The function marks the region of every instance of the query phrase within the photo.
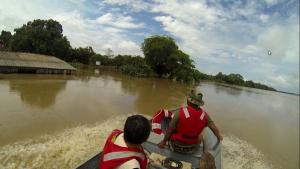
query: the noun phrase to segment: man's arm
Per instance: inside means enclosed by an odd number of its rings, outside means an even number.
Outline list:
[[[212,131],[217,138],[221,141],[223,140],[223,139],[222,135],[221,135],[219,130],[212,119],[211,118],[207,113],[207,125]]]
[[[166,132],[166,133],[163,140],[157,145],[162,148],[166,145],[167,142],[170,138],[172,134],[173,133],[175,132],[177,124],[179,120],[179,113],[177,112],[173,112],[174,114],[174,116],[171,121],[167,131]]]
[[[217,138],[218,138],[218,140],[222,141],[223,139],[222,135],[221,135],[219,130],[213,121],[209,123],[208,126],[212,131]]]
[[[174,132],[175,128],[172,126],[170,126],[167,131],[165,135],[163,140],[157,145],[162,148],[166,145],[166,144],[168,140],[169,140],[172,133]]]

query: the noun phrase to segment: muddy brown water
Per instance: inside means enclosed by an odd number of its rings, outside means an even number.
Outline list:
[[[99,75],[87,75],[75,76],[51,75],[0,74],[0,168],[49,168],[73,168],[96,152],[100,151],[106,136],[110,130],[116,127],[121,128],[124,120],[128,114],[140,113],[150,116],[160,108],[175,108],[185,104],[185,94],[194,87],[167,80],[151,78],[136,78],[125,76],[115,72],[107,71],[100,71]],[[223,160],[224,168],[272,168],[295,169],[299,168],[299,96],[254,89],[223,85],[209,82],[204,82],[195,88],[203,92],[205,103],[204,107],[219,127],[225,137],[223,143]]]

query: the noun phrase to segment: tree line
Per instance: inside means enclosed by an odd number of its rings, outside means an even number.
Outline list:
[[[65,35],[63,35],[63,29],[60,23],[52,19],[46,20],[37,19],[33,21],[28,22],[19,28],[14,29],[14,33],[2,30],[0,37],[0,50],[11,51],[36,53],[54,56],[68,62],[78,62],[89,65],[95,65],[96,61],[100,62],[104,66],[113,66],[117,69],[128,75],[145,77],[154,76],[162,78],[167,78],[182,82],[191,83],[198,83],[203,80],[211,80],[229,84],[269,90],[276,90],[263,84],[262,84],[251,81],[245,81],[241,75],[237,74],[232,74],[226,75],[221,73],[221,72],[214,76],[202,73],[195,68],[194,62],[189,55],[180,50],[173,38],[166,36],[152,36],[144,39],[144,42],[140,45],[145,57],[128,55],[123,55],[111,56],[110,54],[102,55],[94,51],[91,46],[83,47],[73,48]]]

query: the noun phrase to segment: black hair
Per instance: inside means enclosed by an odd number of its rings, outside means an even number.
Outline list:
[[[149,120],[143,116],[139,115],[134,115],[129,117],[128,117],[125,123],[124,130],[124,138],[126,142],[134,144],[141,144],[147,140],[150,134],[151,128],[151,126]]]

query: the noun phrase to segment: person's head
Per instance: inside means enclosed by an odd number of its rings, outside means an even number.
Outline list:
[[[187,104],[195,108],[199,108],[204,105],[203,96],[203,94],[201,92],[197,93],[196,94],[194,90],[190,90],[192,91],[187,95]]]
[[[134,115],[129,117],[128,117],[125,123],[124,130],[124,138],[126,142],[133,144],[141,144],[147,140],[150,134],[151,128],[151,127],[150,123],[148,119],[140,115]]]

